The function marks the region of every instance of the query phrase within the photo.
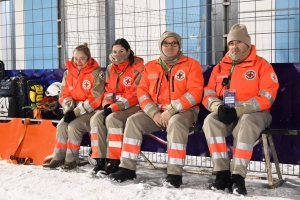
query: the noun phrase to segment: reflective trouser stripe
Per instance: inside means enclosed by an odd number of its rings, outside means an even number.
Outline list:
[[[176,158],[185,159],[186,155],[186,150],[180,150],[168,148],[168,150],[167,148],[169,158]]]
[[[209,145],[208,146],[209,150],[211,154],[215,153],[216,152],[226,152],[227,154],[227,144],[225,143],[213,143]]]
[[[91,132],[90,135],[91,139],[92,155],[91,154],[92,158],[97,158],[99,157],[98,144],[98,133],[94,132]]]
[[[131,144],[123,143],[123,147],[122,156],[123,157],[135,160],[139,159],[138,158],[138,156],[140,152],[141,147],[136,145]]]
[[[122,149],[123,134],[109,133],[108,134],[108,158],[111,159],[117,159],[119,160],[121,155]]]
[[[248,150],[239,149],[237,148],[233,148],[233,158],[239,158],[243,159],[250,160],[252,156],[252,151]]]

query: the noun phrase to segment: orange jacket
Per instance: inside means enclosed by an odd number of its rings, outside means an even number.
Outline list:
[[[234,89],[236,92],[236,106],[242,105],[246,103],[251,105],[254,109],[253,112],[261,111],[270,109],[276,97],[279,86],[278,80],[276,75],[272,67],[265,59],[260,57],[256,55],[256,49],[254,45],[251,46],[252,49],[249,57],[245,61],[241,63],[236,65],[233,70],[232,75],[230,78],[230,89]],[[212,103],[220,101],[223,97],[223,91],[228,89],[228,85],[222,87],[222,82],[225,77],[229,77],[230,72],[232,65],[232,61],[229,56],[228,51],[220,63],[215,66],[210,77],[208,84],[204,89],[204,95],[202,103],[208,110],[212,111],[210,107]]]
[[[193,59],[183,55],[173,67],[168,75],[168,80],[166,77],[165,72],[158,59],[148,62],[145,66],[145,70],[138,87],[137,93],[140,105],[143,111],[153,119],[155,113],[161,110],[169,110],[172,115],[190,108],[195,107],[198,114],[199,110],[199,106],[198,105],[201,101],[203,93],[204,81],[201,67],[199,62]]]
[[[61,87],[61,91],[59,101],[62,106],[64,110],[64,113],[70,110],[74,110],[76,116],[82,115],[86,113],[89,113],[100,107],[102,102],[105,83],[104,80],[104,74],[96,60],[91,57],[87,64],[79,71],[73,61],[66,61],[66,67],[67,69],[64,74]]]
[[[102,105],[111,104],[110,106],[113,112],[126,109],[134,106],[138,104],[136,93],[137,86],[139,82],[144,69],[143,59],[135,56],[134,59],[134,63],[129,67],[129,61],[116,65],[113,63],[108,66],[106,72],[106,83],[104,97]],[[117,78],[119,73],[119,79]]]

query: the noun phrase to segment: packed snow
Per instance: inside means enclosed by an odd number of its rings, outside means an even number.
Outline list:
[[[4,160],[0,160],[0,200],[24,200],[41,199],[45,200],[49,199],[64,200],[98,200],[115,199],[119,200],[146,199],[152,200],[161,199],[166,200],[213,199],[300,199],[300,178],[297,176],[283,176],[286,181],[282,186],[275,189],[267,189],[267,180],[255,179],[246,179],[246,186],[249,194],[242,196],[238,196],[228,193],[228,191],[212,191],[207,189],[209,183],[213,181],[215,176],[191,173],[183,173],[183,184],[179,189],[171,188],[164,188],[162,183],[166,175],[166,170],[157,170],[142,168],[137,168],[137,179],[120,183],[112,181],[108,178],[91,177],[89,173],[93,166],[88,164],[67,172],[60,170],[45,170],[42,166],[28,165],[17,165],[9,164]],[[256,174],[260,176],[265,174]]]

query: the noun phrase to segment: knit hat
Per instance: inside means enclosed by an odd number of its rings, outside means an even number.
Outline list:
[[[165,31],[161,36],[159,42],[159,48],[162,53],[162,51],[161,46],[162,48],[162,42],[168,37],[172,37],[176,38],[177,42],[178,40],[179,45],[179,49],[181,49],[182,43],[181,38],[177,33],[170,31]]]
[[[170,31],[165,31],[161,36],[159,42],[160,55],[160,59],[161,59],[167,63],[172,63],[177,62],[179,58],[183,55],[180,49],[182,44],[181,38],[177,33]],[[178,42],[179,46],[179,50],[175,56],[169,57],[168,57],[163,53],[162,48],[162,42],[168,37],[174,37]]]
[[[249,48],[251,45],[251,39],[248,33],[246,26],[243,24],[236,24],[232,26],[230,31],[227,37],[227,44],[232,41],[236,40],[241,41],[248,45]]]

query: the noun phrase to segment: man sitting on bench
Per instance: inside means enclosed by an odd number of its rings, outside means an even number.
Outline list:
[[[136,164],[141,148],[143,134],[148,134],[166,128],[167,134],[168,161],[167,172],[167,177],[163,186],[179,188],[182,183],[182,175],[186,154],[186,145],[188,140],[189,128],[197,120],[199,109],[199,103],[201,103],[204,84],[202,69],[199,62],[182,54],[180,50],[182,46],[181,37],[175,32],[166,31],[162,35],[159,41],[160,56],[159,58],[149,62],[145,66],[145,70],[137,89],[138,100],[143,112],[138,112],[127,119],[127,123],[125,128],[121,158],[120,170],[110,175],[112,179],[121,182],[136,178]]]
[[[269,110],[275,99],[279,85],[277,77],[271,65],[264,59],[256,55],[255,45],[251,45],[251,40],[245,25],[241,24],[236,24],[232,26],[227,38],[227,42],[229,50],[222,60],[213,70],[208,83],[204,90],[203,105],[212,113],[208,115],[204,121],[203,128],[211,155],[213,163],[213,170],[217,172],[215,181],[209,185],[209,189],[214,190],[223,190],[227,188],[237,194],[245,195],[247,192],[245,185],[245,179],[247,171],[247,167],[250,161],[254,144],[261,132],[271,123],[272,117],[269,112]],[[233,159],[230,163],[225,137],[232,134],[234,139],[233,146]]]

